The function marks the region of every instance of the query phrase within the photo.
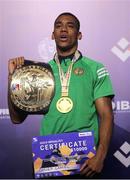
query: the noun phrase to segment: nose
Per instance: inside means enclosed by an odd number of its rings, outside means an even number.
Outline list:
[[[62,25],[61,30],[62,31],[67,31],[67,25]]]

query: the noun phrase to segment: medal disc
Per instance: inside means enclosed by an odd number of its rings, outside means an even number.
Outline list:
[[[56,106],[59,112],[63,113],[67,113],[72,110],[73,106],[73,104],[72,100],[68,97],[61,97],[57,102]]]
[[[20,109],[27,112],[33,113],[37,113],[37,112],[46,110],[49,106],[54,94],[54,80],[53,75],[49,68],[49,67],[42,65],[43,66],[35,65],[31,65],[27,66],[23,66],[22,68],[16,69],[13,75],[12,76],[12,80],[10,84],[10,89],[11,99],[15,106]]]

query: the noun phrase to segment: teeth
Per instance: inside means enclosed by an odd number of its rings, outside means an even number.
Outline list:
[[[67,38],[65,37],[63,37],[59,39],[63,40],[67,40]]]
[[[61,35],[60,38],[61,41],[66,41],[67,40],[67,36],[63,35]]]

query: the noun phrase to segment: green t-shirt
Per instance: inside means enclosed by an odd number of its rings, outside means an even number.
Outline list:
[[[114,95],[111,82],[109,76],[108,72],[104,66],[101,63],[97,62],[85,57],[82,57],[74,63],[71,74],[69,89],[69,97],[72,99],[73,103],[73,107],[71,111],[67,113],[62,113],[57,110],[56,105],[57,102],[61,96],[61,86],[58,67],[55,61],[51,60],[49,63],[51,66],[54,74],[55,80],[55,95],[50,105],[49,111],[48,112],[44,117],[42,121],[40,132],[41,135],[45,135],[62,133],[67,132],[78,132],[88,130],[94,130],[95,140],[96,145],[98,141],[98,117],[96,111],[95,104],[95,100],[102,97],[107,96],[112,96]],[[70,58],[65,60],[66,61],[62,61],[61,66],[64,72],[66,72],[71,62]]]

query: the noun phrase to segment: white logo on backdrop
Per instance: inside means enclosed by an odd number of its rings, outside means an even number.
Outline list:
[[[114,46],[111,50],[118,58],[124,62],[127,60],[128,60],[128,59],[130,56],[130,42],[127,42],[129,41],[125,38],[121,38],[117,43],[118,44]]]
[[[38,49],[39,54],[40,58],[42,58],[45,63],[46,61],[46,63],[51,59],[53,58],[56,47],[55,49],[55,42],[49,38],[47,37],[45,38],[41,41],[39,42]]]
[[[112,102],[112,106],[115,113],[123,113],[126,112],[124,113],[128,112],[126,113],[130,112],[130,102],[126,100],[119,100],[121,101],[117,100],[119,101]]]
[[[9,110],[7,109],[0,109],[0,119],[3,119],[10,118],[9,114]]]
[[[128,132],[130,132],[130,126],[128,126],[129,122],[128,113],[130,113],[130,101],[126,100],[116,100],[112,102],[112,104],[114,115],[115,116],[114,123],[121,128]],[[124,115],[121,115],[122,114]],[[125,116],[126,115],[128,116]]]
[[[130,155],[128,155],[130,152],[130,144],[128,142],[124,142],[122,146],[121,145],[120,149],[115,152],[114,155],[125,167],[129,167],[130,165]]]

